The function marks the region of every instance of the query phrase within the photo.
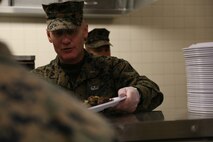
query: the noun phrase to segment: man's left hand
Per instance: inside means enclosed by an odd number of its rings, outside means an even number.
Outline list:
[[[126,96],[126,99],[120,102],[115,108],[115,109],[128,112],[131,113],[135,111],[139,102],[140,102],[140,95],[137,89],[138,88],[130,87],[126,87],[119,89],[118,94],[118,96]]]

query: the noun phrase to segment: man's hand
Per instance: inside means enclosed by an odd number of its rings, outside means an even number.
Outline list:
[[[138,88],[130,87],[125,87],[120,89],[119,88],[118,95],[119,96],[126,96],[126,99],[125,100],[120,102],[115,108],[115,109],[128,112],[131,113],[135,111],[139,102],[140,102],[140,95],[137,89]]]

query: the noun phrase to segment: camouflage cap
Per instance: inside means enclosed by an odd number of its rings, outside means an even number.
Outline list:
[[[53,3],[46,5],[42,4],[42,6],[46,14],[47,18],[47,30],[49,31],[53,31],[61,29],[74,29],[81,25],[83,18],[83,13],[84,1],[65,1],[67,2],[57,3]]]
[[[103,28],[96,28],[94,29],[88,33],[88,37],[86,42],[85,45],[88,48],[96,48],[106,45],[113,45],[110,42],[109,37],[109,33],[110,33],[107,29]]]

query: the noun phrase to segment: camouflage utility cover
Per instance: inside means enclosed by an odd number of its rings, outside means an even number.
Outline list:
[[[137,111],[149,111],[154,109],[162,103],[163,99],[163,95],[159,89],[158,85],[149,79],[145,76],[140,76],[132,67],[128,62],[122,59],[119,59],[115,57],[97,57],[89,55],[85,50],[84,62],[81,67],[77,72],[78,73],[74,75],[69,72],[75,69],[71,67],[66,71],[59,64],[59,59],[57,58],[52,61],[48,65],[40,67],[32,71],[32,72],[49,81],[75,93],[76,93],[76,97],[83,101],[87,99],[89,96],[93,95],[102,96],[117,97],[118,95],[117,93],[120,88],[130,86],[136,87],[139,91],[141,95],[141,99],[140,103],[137,108]]]
[[[48,5],[42,5],[44,11],[45,11],[47,18],[47,31],[53,31],[63,29],[76,29],[79,25],[80,27],[83,19],[83,13],[84,1],[76,2],[78,1],[66,1],[68,2],[58,3],[52,3]]]
[[[0,115],[0,141],[3,142],[111,142],[115,141],[113,132],[107,122],[96,114],[88,111],[87,108],[65,92],[58,88],[38,79],[23,68],[18,65],[8,56],[2,55],[2,53],[8,53],[8,51],[1,51],[6,48],[2,48],[0,43]]]
[[[110,45],[111,47],[112,43],[111,45],[109,37],[110,32],[107,29],[103,28],[96,28],[94,29],[88,33],[88,36],[85,44],[87,48],[96,48],[106,45]]]

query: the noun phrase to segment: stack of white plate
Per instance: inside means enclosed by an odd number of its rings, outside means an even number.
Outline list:
[[[213,113],[213,42],[207,42],[205,43],[200,43],[194,44],[187,48],[183,49],[185,61],[186,69],[187,82],[188,110],[189,112],[204,113]]]

